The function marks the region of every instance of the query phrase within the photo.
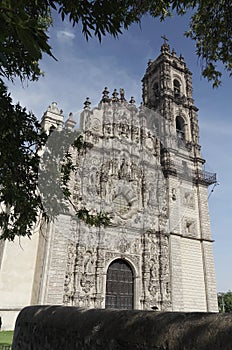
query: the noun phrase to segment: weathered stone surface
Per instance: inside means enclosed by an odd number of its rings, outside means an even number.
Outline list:
[[[70,148],[75,169],[71,174],[69,183],[71,196],[69,211],[61,212],[54,221],[47,223],[40,221],[30,241],[22,238],[20,242],[22,251],[17,242],[9,242],[0,247],[0,313],[4,329],[12,329],[19,311],[26,305],[48,304],[93,308],[103,308],[107,307],[149,310],[156,308],[161,311],[216,312],[218,308],[211,234],[208,210],[208,197],[207,186],[217,180],[214,175],[202,171],[203,160],[200,151],[197,109],[192,98],[192,84],[191,75],[183,59],[172,52],[167,44],[162,44],[160,55],[153,61],[149,61],[143,80],[143,104],[137,108],[133,97],[127,102],[124,90],[110,92],[105,87],[100,103],[92,108],[88,97],[85,102],[78,129],[73,130],[74,122],[71,114],[65,123],[63,113],[54,101],[41,119],[43,130],[57,129],[50,134],[47,146],[54,143],[59,150],[63,136],[69,134],[67,146],[71,145],[75,137],[80,134],[89,147],[80,151]],[[74,208],[79,209],[87,208],[90,214],[107,213],[111,223],[106,227],[89,226],[78,220]],[[109,275],[110,268],[119,262],[123,266],[129,266],[131,273],[130,278],[121,278],[116,272],[113,282]],[[48,215],[52,206],[44,194],[42,204]],[[47,191],[44,180],[39,177],[39,192]],[[119,285],[119,281],[127,282],[127,287]]]
[[[200,313],[162,312],[131,310],[133,311],[119,310],[107,310],[93,309],[87,310],[74,307],[54,306],[35,306],[23,309],[18,317],[15,328],[13,346],[12,350],[76,350],[93,350],[97,349],[106,350],[120,350],[124,349],[129,350],[149,350],[153,349],[166,350],[232,350],[232,314]]]

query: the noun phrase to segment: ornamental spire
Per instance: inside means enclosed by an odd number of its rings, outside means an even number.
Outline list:
[[[105,87],[102,93],[103,94],[102,98],[100,102],[110,102],[109,93],[108,89],[109,88]]]
[[[161,53],[168,53],[170,52],[170,48],[168,42],[169,41],[166,36],[167,35],[162,35],[161,37],[163,40],[164,41],[161,47]]]

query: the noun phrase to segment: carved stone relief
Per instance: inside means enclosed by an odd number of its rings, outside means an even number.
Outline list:
[[[96,263],[95,258],[92,252],[91,251],[87,251],[85,254],[84,260],[83,263],[83,270],[82,275],[80,280],[80,284],[82,288],[82,289],[85,293],[89,293],[93,286],[94,286],[95,274]]]
[[[149,231],[145,234],[144,241],[144,252],[143,256],[144,260],[143,269],[143,276],[145,289],[144,293],[145,297],[144,303],[146,309],[151,309],[151,307],[156,307],[161,310],[167,310],[170,304],[170,284],[169,261],[169,244],[168,237],[162,234],[153,231]]]
[[[188,217],[184,217],[182,221],[183,231],[186,236],[190,236],[195,237],[197,236],[197,227],[196,220],[193,218]]]
[[[182,195],[181,193],[182,199],[182,204],[187,207],[193,209],[195,209],[195,203],[194,194],[193,190],[186,189],[182,189]]]
[[[89,114],[85,125],[84,140],[94,146],[79,156],[73,187],[75,205],[84,205],[90,212],[105,211],[111,215],[111,226],[106,228],[87,227],[84,223],[79,222],[76,228],[78,238],[76,244],[70,247],[67,264],[67,275],[65,281],[64,299],[66,303],[87,307],[101,307],[104,297],[103,274],[107,265],[114,259],[121,258],[130,261],[136,271],[140,271],[141,277],[144,281],[144,290],[136,293],[144,293],[143,304],[148,308],[157,304],[160,309],[165,309],[170,301],[168,242],[167,237],[157,232],[166,232],[168,221],[168,207],[166,183],[160,165],[160,143],[153,129],[148,129],[152,124],[152,119],[148,121],[145,113],[132,118],[130,111],[123,109],[115,111],[106,108],[102,111],[93,110],[93,114]],[[151,230],[145,234],[143,245],[143,233],[149,229]],[[133,110],[133,114],[140,113]]]
[[[64,284],[64,294],[63,301],[65,305],[72,305],[72,303],[74,295],[74,275],[76,250],[76,244],[72,243],[67,246],[67,263],[65,279]]]

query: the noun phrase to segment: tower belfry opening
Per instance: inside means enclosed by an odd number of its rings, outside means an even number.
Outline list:
[[[177,98],[181,96],[181,86],[180,82],[176,79],[175,78],[173,82],[174,90],[174,97]]]
[[[178,116],[176,118],[176,129],[177,137],[181,139],[182,140],[186,139],[185,138],[185,123],[182,117]]]

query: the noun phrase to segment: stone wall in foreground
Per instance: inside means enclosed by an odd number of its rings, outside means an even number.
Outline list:
[[[74,307],[52,306],[31,306],[23,309],[19,315],[16,323],[12,350],[83,350],[137,350],[149,350],[153,349],[160,350],[232,350],[232,314],[202,313],[166,312],[144,311],[134,310],[130,311],[124,310],[81,309]]]

